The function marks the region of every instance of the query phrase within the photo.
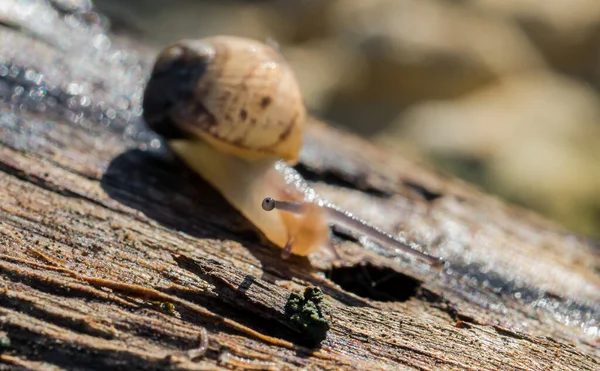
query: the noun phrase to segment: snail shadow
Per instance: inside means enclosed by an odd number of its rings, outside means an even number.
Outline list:
[[[168,151],[156,152],[133,149],[120,154],[111,161],[100,182],[102,188],[111,198],[129,207],[137,210],[167,228],[201,239],[228,239],[240,242],[257,242],[258,238],[250,223],[226,202],[218,192],[202,179],[190,170],[178,159]]]

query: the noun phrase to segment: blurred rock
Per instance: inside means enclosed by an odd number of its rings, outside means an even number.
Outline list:
[[[527,34],[536,46],[552,66],[564,72],[582,77],[595,79],[597,85],[600,71],[600,0],[547,0],[543,1],[533,0],[468,0],[464,3],[472,5],[476,9],[484,10],[491,16],[515,20]]]
[[[293,68],[298,79],[306,105],[312,111],[322,111],[331,97],[341,90],[345,90],[354,82],[354,78],[360,71],[362,64],[360,60],[355,58],[355,52],[343,44],[337,43],[334,38],[320,39],[303,43],[297,46],[282,46],[282,52]],[[353,63],[347,63],[350,59]]]
[[[111,21],[127,31],[131,30],[142,37],[144,41],[159,48],[183,38],[199,38],[221,34],[239,35],[264,40],[271,35],[263,18],[264,12],[261,8],[254,5],[249,2],[235,2],[227,1],[221,2],[190,0],[174,0],[170,1],[156,0],[103,0],[95,2],[95,6],[103,13],[110,17]]]
[[[411,142],[448,170],[469,178],[510,199],[533,207],[582,232],[598,235],[597,227],[600,223],[600,149],[598,142],[600,135],[600,100],[594,89],[573,80],[546,72],[532,72],[508,76],[500,82],[458,100],[446,102],[431,102],[417,105],[401,115],[389,129],[377,136],[376,141],[395,147],[396,138]]]
[[[332,36],[331,21],[335,8],[335,4],[343,0],[269,0],[256,3],[262,3],[262,9],[264,13],[261,18],[278,41],[288,44],[297,44],[327,37]]]
[[[432,0],[348,0],[338,2],[334,13],[333,26],[340,41],[352,47],[367,63],[362,75],[357,76],[357,85],[350,91],[341,91],[327,114],[346,122],[354,117],[363,118],[353,112],[347,113],[348,106],[370,111],[369,103],[377,103],[371,110],[392,110],[398,113],[401,106],[425,99],[456,97],[486,85],[506,74],[542,66],[544,62],[525,36],[512,22],[493,17],[489,17],[458,4]],[[386,123],[373,124],[373,132]],[[360,125],[356,121],[353,127]]]

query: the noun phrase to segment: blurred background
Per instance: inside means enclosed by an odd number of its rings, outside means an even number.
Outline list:
[[[162,0],[95,0],[96,7],[110,18],[114,32],[133,34],[158,49],[181,38],[197,38],[218,34],[229,34],[276,41],[296,71],[309,110],[319,117],[345,127],[404,156],[426,161],[504,198],[536,210],[573,230],[596,238],[600,238],[600,0],[282,0],[240,1]]]

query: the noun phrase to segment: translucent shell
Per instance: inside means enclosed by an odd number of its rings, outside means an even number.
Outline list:
[[[250,160],[269,158],[279,158],[293,164],[297,162],[302,142],[302,135],[306,113],[301,94],[292,70],[278,52],[265,44],[250,39],[228,36],[219,36],[198,40],[183,40],[163,50],[158,57],[144,96],[144,117],[152,129],[168,138],[202,139],[217,149]]]

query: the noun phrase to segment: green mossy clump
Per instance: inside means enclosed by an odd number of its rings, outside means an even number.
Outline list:
[[[312,346],[316,346],[324,340],[327,332],[330,328],[330,324],[326,318],[327,312],[323,303],[324,295],[322,291],[316,287],[307,287],[304,292],[304,295],[297,293],[291,293],[285,306],[285,314],[294,326]]]
[[[6,333],[2,332],[0,332],[0,354],[9,349],[11,345],[11,343],[10,339]]]

